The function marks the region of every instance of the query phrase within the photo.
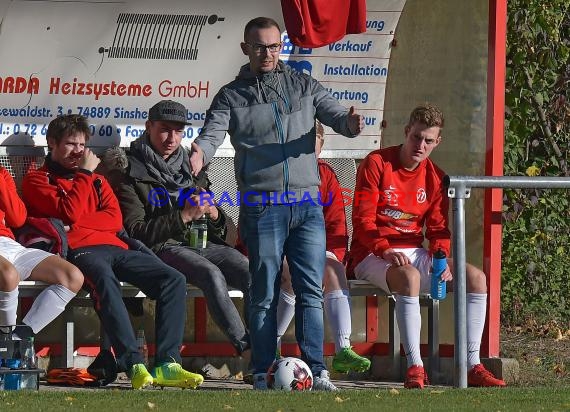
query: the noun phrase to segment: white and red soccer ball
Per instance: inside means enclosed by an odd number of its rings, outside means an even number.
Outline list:
[[[313,378],[311,370],[305,362],[300,359],[293,357],[284,357],[276,360],[270,367],[267,373],[267,384],[270,389],[274,389],[288,391],[307,391],[312,389],[313,383]]]

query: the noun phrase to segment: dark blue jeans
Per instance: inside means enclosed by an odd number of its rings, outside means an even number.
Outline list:
[[[241,206],[239,223],[240,235],[248,250],[252,280],[250,292],[251,305],[250,310],[250,332],[254,373],[264,373],[275,359],[277,330],[276,323],[276,309],[278,300],[283,259],[286,255],[290,269],[293,289],[296,295],[295,314],[295,335],[301,351],[301,356],[311,369],[314,375],[318,375],[325,367],[323,361],[323,344],[324,338],[322,281],[325,259],[325,226],[321,207],[306,203],[291,205],[269,205]]]
[[[126,308],[123,302],[120,284],[121,280],[137,287],[148,297],[156,301],[155,329],[156,333],[156,347],[155,364],[174,361],[181,362],[180,352],[186,319],[186,284],[184,276],[179,272],[165,264],[155,256],[136,251],[126,250],[116,246],[102,245],[69,250],[68,260],[79,268],[85,276],[85,287],[90,293],[97,313],[114,349],[120,371],[129,371],[133,364],[143,363],[143,359],[138,350],[135,334]]]
[[[234,304],[228,294],[228,285],[243,292],[244,296],[244,317],[247,321],[247,310],[249,306],[249,289],[251,277],[249,273],[248,259],[234,248],[224,245],[219,245],[208,241],[206,249],[196,249],[183,245],[166,245],[159,251],[158,255],[164,262],[183,273],[186,277],[187,282],[201,289],[205,297],[209,312],[216,324],[227,337],[239,353],[249,347],[249,337],[243,322]]]

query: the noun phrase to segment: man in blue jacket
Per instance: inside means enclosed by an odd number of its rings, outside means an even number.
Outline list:
[[[251,286],[250,329],[255,389],[267,389],[265,373],[275,358],[276,346],[276,309],[283,258],[287,257],[291,271],[293,288],[297,298],[295,318],[296,337],[302,353],[314,376],[314,390],[336,390],[323,363],[323,343],[324,337],[322,280],[325,258],[325,232],[322,208],[318,203],[319,179],[315,150],[315,118],[344,136],[355,137],[364,127],[364,117],[356,114],[353,107],[346,109],[310,75],[295,72],[278,59],[282,47],[280,27],[272,18],[257,17],[246,24],[241,50],[249,59],[249,64],[242,66],[237,78],[222,88],[214,98],[201,133],[193,145],[191,160],[194,173],[200,171],[204,163],[208,163],[228,132],[235,151],[235,173],[241,196],[240,235],[249,253],[252,282]]]

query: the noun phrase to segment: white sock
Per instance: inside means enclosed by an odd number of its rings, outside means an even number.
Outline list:
[[[35,300],[27,315],[23,318],[23,323],[31,327],[35,335],[36,334],[63,312],[68,302],[77,295],[62,285],[57,284],[55,285],[51,285],[42,291]]]
[[[480,348],[485,322],[486,314],[487,294],[467,293],[466,296],[466,306],[467,328],[466,332],[467,336],[467,360],[468,370],[480,363]]]
[[[281,289],[280,291],[276,317],[277,325],[277,347],[280,351],[281,340],[282,336],[286,333],[287,329],[293,318],[295,313],[295,295],[289,293]]]
[[[335,352],[338,353],[342,349],[350,346],[351,324],[351,311],[350,307],[349,294],[348,290],[334,290],[324,294],[324,308],[330,328],[333,333],[335,342]]]
[[[421,316],[419,300],[419,296],[411,297],[412,296],[395,295],[396,303],[395,307],[398,326],[400,332],[402,344],[406,355],[408,367],[415,365],[423,366],[423,362],[421,358],[420,349],[421,323]]]
[[[18,298],[19,292],[18,287],[10,292],[0,291],[0,326],[16,325],[17,318]]]

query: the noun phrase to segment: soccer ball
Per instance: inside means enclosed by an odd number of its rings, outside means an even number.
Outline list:
[[[267,383],[269,388],[288,391],[304,391],[312,389],[313,381],[313,377],[310,369],[306,363],[300,359],[292,357],[286,357],[275,360],[270,367],[267,374]]]

